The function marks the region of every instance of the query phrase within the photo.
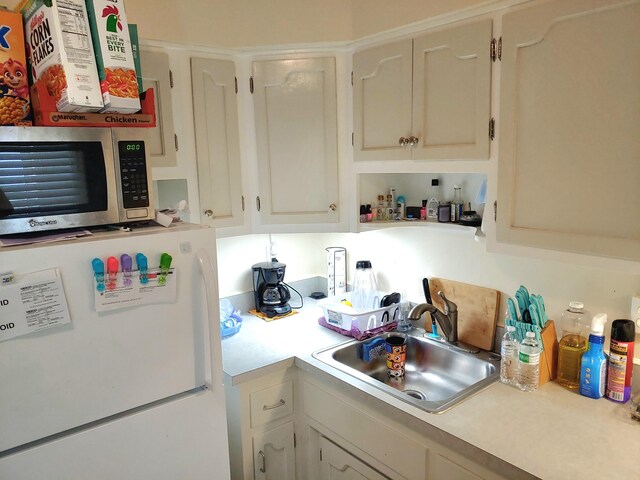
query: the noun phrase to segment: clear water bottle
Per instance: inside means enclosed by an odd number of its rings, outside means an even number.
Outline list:
[[[371,266],[371,262],[367,260],[356,262],[356,270],[354,278],[353,290],[351,300],[352,305],[356,310],[367,311],[380,308],[380,301],[378,287],[376,278]]]
[[[526,332],[526,336],[520,345],[519,354],[519,363],[518,386],[522,391],[533,391],[537,389],[539,382],[539,369],[541,349],[535,337],[535,332]]]
[[[518,371],[519,361],[518,357],[519,347],[518,343],[515,337],[515,326],[507,326],[501,344],[501,355],[500,378],[501,382],[511,385],[516,385],[518,380]]]

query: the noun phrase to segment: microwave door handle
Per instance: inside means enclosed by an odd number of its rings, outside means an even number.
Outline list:
[[[209,347],[209,378],[205,378],[205,386],[214,392],[218,386],[222,387],[223,383],[222,374],[222,370],[217,364],[216,359],[221,365],[221,347],[219,321],[219,305],[215,305],[214,299],[217,298],[216,279],[210,258],[205,249],[199,249],[196,253],[196,255],[205,286],[206,307],[207,311],[204,320],[207,324],[203,330],[203,334],[208,331]]]

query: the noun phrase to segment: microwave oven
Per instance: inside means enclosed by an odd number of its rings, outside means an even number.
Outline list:
[[[0,127],[0,235],[115,224],[155,218],[150,165],[148,158],[146,135],[143,129],[35,127]]]

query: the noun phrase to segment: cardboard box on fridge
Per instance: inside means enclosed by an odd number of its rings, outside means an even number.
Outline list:
[[[55,99],[57,112],[96,112],[103,108],[103,104],[95,58],[84,0],[22,0],[18,8],[23,15],[30,67],[34,82],[40,80],[45,82],[49,95]]]
[[[22,16],[18,13],[8,11],[0,7],[0,125],[11,125],[26,126],[32,124],[32,116],[28,80],[28,76],[22,20]]]
[[[86,0],[87,9],[96,58],[104,108],[101,112],[108,113],[121,113],[126,114],[138,112],[141,109],[136,71],[132,49],[132,44],[123,0]]]

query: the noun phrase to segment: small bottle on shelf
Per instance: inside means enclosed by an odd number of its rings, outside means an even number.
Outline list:
[[[432,189],[432,197],[428,201],[426,207],[426,215],[427,219],[438,219],[438,213],[439,203],[438,199],[439,193],[439,179],[432,179],[431,183]]]
[[[463,210],[463,204],[461,194],[461,187],[457,185],[454,185],[454,195],[453,200],[451,204],[451,222],[458,223]]]
[[[378,195],[377,200],[378,198],[378,204],[376,214],[376,220],[379,221],[383,221],[384,219],[385,209],[384,196],[382,195]]]

